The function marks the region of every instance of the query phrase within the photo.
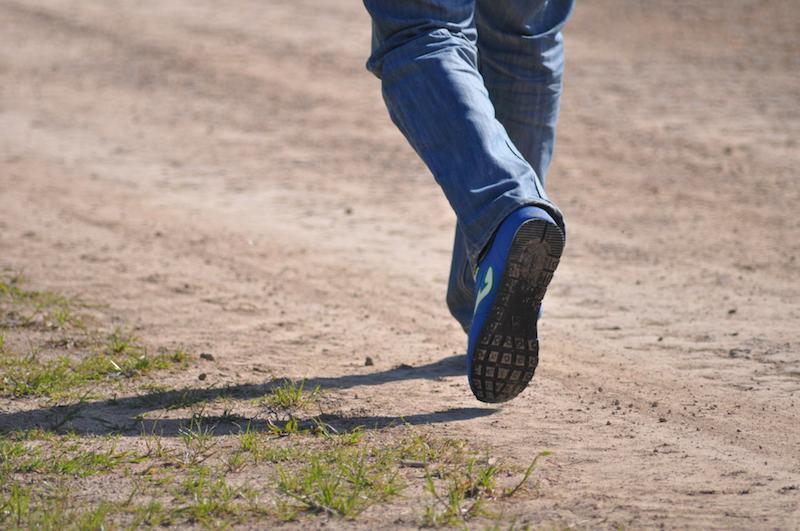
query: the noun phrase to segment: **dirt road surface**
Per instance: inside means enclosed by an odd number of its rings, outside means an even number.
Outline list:
[[[378,82],[362,69],[369,47],[369,22],[359,2],[295,0],[214,2],[209,0],[148,1],[0,0],[0,266],[22,271],[34,284],[100,302],[153,343],[179,343],[217,358],[205,384],[220,386],[263,382],[268,376],[309,378],[337,397],[339,414],[370,426],[400,418],[436,434],[467,438],[523,465],[542,448],[555,452],[539,471],[540,496],[519,500],[513,510],[535,527],[617,528],[800,528],[800,95],[800,4],[791,0],[686,2],[607,0],[580,3],[566,31],[568,63],[556,158],[549,178],[550,193],[567,215],[569,243],[545,303],[540,366],[529,390],[509,404],[491,408],[472,399],[463,373],[465,337],[443,304],[454,217],[433,180],[385,115]],[[177,386],[198,381],[191,370],[171,383]],[[367,526],[414,525],[379,518]],[[28,407],[5,399],[2,410]]]

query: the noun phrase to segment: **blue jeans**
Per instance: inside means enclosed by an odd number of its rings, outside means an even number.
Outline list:
[[[525,204],[545,208],[564,229],[561,213],[544,192],[545,175],[552,157],[563,73],[563,44],[561,30],[572,9],[574,0],[363,0],[373,20],[373,48],[366,67],[382,81],[382,93],[391,118],[433,174],[455,212],[457,223],[447,300],[452,315],[468,330],[472,317],[475,295],[473,274],[483,249],[489,244],[496,229],[508,214]]]

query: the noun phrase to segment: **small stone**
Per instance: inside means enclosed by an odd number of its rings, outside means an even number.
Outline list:
[[[208,361],[212,361],[215,359],[213,355],[210,353],[201,353],[200,356],[201,359]]]
[[[207,374],[205,373],[201,373],[198,375],[198,379],[201,381],[202,381],[206,380],[207,376]]]
[[[372,357],[368,356],[366,356],[364,363],[365,366],[372,366],[374,365],[374,361]]]

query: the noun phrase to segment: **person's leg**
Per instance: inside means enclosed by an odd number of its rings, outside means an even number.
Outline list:
[[[365,0],[365,4],[373,19],[373,52],[367,64],[368,69],[381,79],[383,96],[392,118],[433,174],[456,213],[468,263],[474,269],[479,255],[503,220],[512,212],[524,205],[537,205],[547,210],[560,223],[560,212],[546,197],[533,169],[514,146],[503,126],[495,117],[495,111],[478,68],[474,0]]]
[[[455,258],[465,260],[475,271],[474,284],[480,287],[468,325],[462,314],[454,314],[468,330],[467,373],[471,391],[480,401],[501,402],[514,398],[529,384],[538,362],[537,311],[560,258],[564,243],[561,213],[548,200],[535,171],[515,147],[502,124],[495,117],[495,110],[478,69],[473,0],[364,0],[374,22],[374,49],[367,67],[381,79],[384,98],[392,118],[435,176],[456,214],[459,228]],[[463,244],[463,255],[457,248]]]
[[[475,289],[474,268],[470,265],[466,250],[465,240],[459,223],[457,223],[455,233],[447,291],[446,300],[450,313],[459,323],[465,332],[469,333],[475,302],[476,293]]]
[[[562,84],[563,62],[563,44],[561,30],[573,7],[573,0],[477,0],[476,12],[477,44],[479,51],[479,69],[495,110],[496,117],[504,127],[513,143],[532,167],[542,186],[552,157]],[[448,307],[465,331],[469,331],[475,299],[474,267],[468,259],[461,227],[457,225],[447,295]]]
[[[495,109],[497,119],[502,123],[514,144],[533,168],[543,185],[552,158],[562,85],[564,56],[561,30],[570,14],[575,0],[476,0],[476,25],[478,33],[479,68]]]

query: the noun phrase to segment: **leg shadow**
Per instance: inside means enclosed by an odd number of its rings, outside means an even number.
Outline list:
[[[148,412],[169,408],[180,409],[222,398],[249,399],[263,397],[286,379],[275,379],[262,384],[246,384],[217,388],[187,388],[55,407],[13,412],[0,412],[0,433],[35,428],[57,431],[68,431],[86,435],[117,434],[131,436],[143,433],[152,433],[164,436],[176,436],[191,423],[191,419],[159,419],[137,420]],[[382,372],[334,377],[313,378],[306,380],[306,386],[320,386],[320,388],[344,389],[365,385],[378,385],[405,380],[422,379],[434,379],[464,374],[463,356],[453,356],[418,367],[401,365]],[[446,409],[431,413],[414,414],[406,417],[372,416],[350,417],[339,415],[324,414],[316,418],[340,431],[359,426],[378,429],[399,424],[417,425],[459,421],[487,416],[495,413],[498,409],[470,407]],[[213,423],[215,436],[237,433],[248,424],[267,424],[261,421],[231,415],[206,419]]]

